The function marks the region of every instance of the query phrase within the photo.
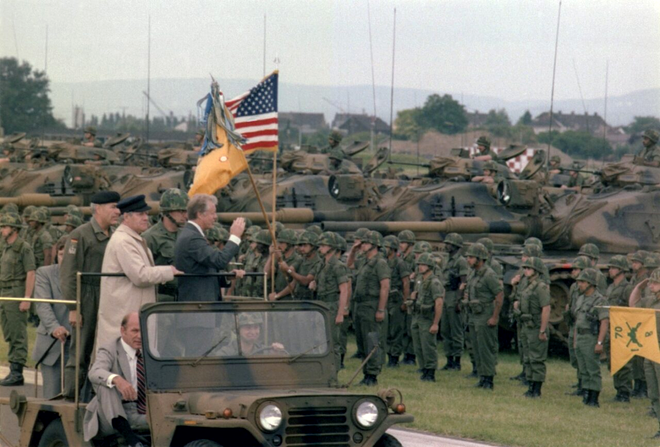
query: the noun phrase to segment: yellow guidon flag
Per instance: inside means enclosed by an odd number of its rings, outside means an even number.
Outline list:
[[[652,309],[621,307],[610,306],[609,310],[611,357],[611,374],[613,375],[624,366],[636,355],[646,358],[654,362],[660,363],[660,349],[656,321],[656,311]]]

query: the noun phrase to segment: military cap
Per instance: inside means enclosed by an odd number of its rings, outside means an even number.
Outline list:
[[[28,205],[23,209],[22,216],[25,218],[29,217],[34,210],[38,208],[37,207],[33,205]]]
[[[188,195],[183,192],[179,189],[175,188],[170,188],[165,191],[161,196],[159,204],[160,204],[160,210],[164,212],[175,211],[186,211],[188,203]]]
[[[320,236],[323,232],[322,228],[318,225],[314,224],[314,225],[307,226],[305,230],[313,233],[317,236]]]
[[[90,200],[91,203],[102,205],[102,204],[117,203],[121,200],[119,193],[112,191],[100,191],[93,195]]]
[[[383,245],[383,237],[381,233],[375,230],[370,232],[365,242],[367,242],[373,245],[373,246],[380,247]]]
[[[653,282],[660,283],[660,269],[654,269],[649,278],[649,281]]]
[[[83,222],[78,216],[71,214],[69,214],[66,219],[64,223],[65,226],[73,226],[71,227],[76,228],[84,223]]]
[[[638,262],[642,264],[644,264],[645,258],[648,256],[649,252],[644,250],[639,250],[631,255],[631,262]]]
[[[388,248],[395,250],[397,250],[399,246],[399,240],[396,236],[392,235],[389,235],[383,238],[383,247]]]
[[[335,233],[337,244],[338,250],[341,252],[346,252],[348,249],[348,245],[346,239],[340,235],[336,233]]]
[[[4,213],[8,212],[12,212],[18,214],[19,210],[17,205],[14,203],[6,203],[8,204],[4,205],[1,212]]]
[[[453,245],[453,246],[461,248],[463,245],[463,239],[461,235],[457,233],[450,233],[445,236],[444,243]]]
[[[27,218],[28,223],[30,221],[35,221],[43,224],[48,223],[49,219],[44,209],[40,208],[36,208]]]
[[[488,260],[489,254],[485,246],[481,243],[478,242],[471,245],[466,252],[466,256],[470,257],[474,257],[478,259],[484,260]]]
[[[75,216],[82,220],[83,220],[83,215],[79,208],[77,206],[73,205],[67,205],[66,210],[66,214]]]
[[[117,206],[120,211],[122,215],[126,213],[135,212],[144,212],[148,211],[152,208],[146,204],[145,195],[136,195],[124,199],[118,202]]]
[[[431,253],[422,253],[417,259],[415,262],[416,265],[426,265],[432,268],[434,268],[436,264],[435,265],[435,260]]]
[[[591,261],[588,257],[584,256],[579,256],[573,261],[572,266],[573,269],[578,269],[583,270],[589,268],[591,265]]]
[[[6,226],[18,228],[22,228],[23,224],[20,216],[16,213],[8,212],[0,214],[0,227],[4,227]]]
[[[91,135],[96,136],[97,132],[97,131],[96,127],[92,126],[88,126],[84,129],[84,133],[90,133]]]
[[[319,236],[315,233],[311,231],[307,230],[306,230],[299,236],[298,241],[298,245],[307,244],[314,246],[316,246],[319,238]]]
[[[254,236],[255,242],[268,246],[272,244],[272,239],[271,235],[269,231],[264,229],[265,230],[261,230]]]
[[[492,161],[487,161],[482,165],[482,169],[484,170],[488,170],[492,172],[497,172],[498,170],[498,164]]]
[[[363,227],[364,228],[360,228],[355,232],[354,236],[354,239],[357,239],[363,242],[365,242],[370,232],[368,229]]]
[[[555,155],[550,158],[550,162],[560,163],[561,162],[561,158],[560,157]]]
[[[318,239],[317,244],[318,246],[325,245],[330,247],[334,249],[337,249],[338,244],[336,238],[335,233],[331,232],[324,232]]]
[[[238,326],[251,325],[257,325],[263,323],[263,318],[260,314],[256,313],[240,313],[238,316]]]
[[[415,234],[410,230],[404,230],[400,232],[399,231],[398,238],[401,244],[402,243],[414,244],[416,239]]]
[[[277,235],[278,241],[279,242],[281,242],[286,243],[290,245],[296,245],[298,239],[294,230],[290,229],[284,229]]]
[[[536,271],[537,273],[542,274],[545,270],[545,265],[542,260],[538,257],[529,257],[524,263],[523,261],[522,267],[525,268],[530,268]]]
[[[217,227],[214,226],[204,231],[207,240],[211,242],[214,242],[221,241],[219,230]]]
[[[657,143],[660,138],[660,133],[656,130],[652,129],[648,129],[643,133],[643,137],[650,139],[653,143]]]
[[[425,253],[429,253],[433,250],[432,249],[431,245],[426,241],[420,241],[414,244],[413,251],[414,254]]]
[[[581,256],[586,256],[593,259],[598,259],[599,255],[599,250],[597,246],[595,244],[591,243],[585,243],[580,249],[578,255]]]
[[[625,272],[626,271],[630,270],[630,266],[628,261],[626,257],[621,255],[614,255],[610,260],[608,264],[608,267],[615,268],[617,268]]]
[[[491,146],[491,141],[488,137],[484,136],[480,136],[477,141],[477,146],[483,146],[487,148],[490,148]]]
[[[342,134],[338,131],[337,130],[333,130],[329,135],[329,139],[330,139],[339,143],[341,142],[343,138]]]
[[[492,240],[488,238],[484,237],[486,238],[482,238],[478,239],[477,243],[479,243],[483,245],[486,249],[490,256],[490,254],[492,254],[494,248],[494,244]]]
[[[598,286],[598,273],[596,269],[592,268],[587,268],[582,271],[578,276],[577,281],[583,281],[588,283],[594,286]]]
[[[543,244],[541,240],[535,237],[530,237],[525,240],[523,245],[525,246],[532,245],[537,245],[542,251],[543,249]]]
[[[528,258],[533,257],[538,257],[542,256],[542,252],[540,248],[536,245],[528,245],[523,247],[522,254]]]
[[[660,260],[659,260],[657,255],[653,254],[649,254],[645,259],[644,263],[643,264],[646,269],[654,269],[660,267]]]

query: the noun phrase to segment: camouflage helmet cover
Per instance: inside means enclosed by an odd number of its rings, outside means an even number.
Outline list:
[[[422,253],[417,259],[415,262],[416,265],[426,265],[430,267],[430,268],[434,268],[435,266],[435,260],[432,255],[431,253]]]
[[[238,326],[251,325],[258,325],[263,323],[263,318],[260,314],[256,313],[240,313],[238,316]]]
[[[354,236],[354,239],[357,239],[364,242],[368,237],[370,232],[371,231],[366,228],[362,227],[364,228],[360,228],[355,232]]]
[[[660,269],[654,269],[649,278],[649,281],[660,283]]]
[[[591,262],[589,258],[584,256],[579,256],[573,261],[572,268],[575,269],[583,270],[588,268],[591,266]]]
[[[8,212],[12,212],[18,214],[19,210],[17,205],[14,203],[6,203],[8,204],[4,205],[1,212],[4,213]]]
[[[342,134],[338,131],[337,130],[333,130],[329,135],[329,139],[330,139],[339,143],[341,142],[343,138]]]
[[[261,230],[254,236],[255,242],[268,246],[272,244],[272,240],[271,235],[269,231],[264,229],[265,230]]]
[[[367,242],[373,245],[373,246],[380,247],[383,245],[383,237],[381,233],[377,231],[374,230],[369,233],[368,237],[366,242]]]
[[[216,242],[221,240],[219,230],[217,227],[213,226],[212,227],[206,230],[205,229],[205,233],[207,240],[212,242]]]
[[[400,232],[399,233],[397,237],[398,237],[400,243],[403,243],[414,244],[416,240],[415,234],[410,230],[404,230]]]
[[[296,234],[294,230],[290,229],[284,229],[277,235],[278,241],[279,242],[281,242],[286,243],[290,245],[296,245],[298,241],[297,235]]]
[[[482,167],[483,170],[488,170],[492,172],[497,172],[498,170],[498,164],[492,161],[485,161]]]
[[[44,209],[40,208],[36,208],[27,218],[28,223],[30,221],[34,221],[45,224],[49,221],[49,219]]]
[[[542,260],[538,257],[529,257],[522,265],[523,268],[530,268],[536,271],[537,273],[542,274],[545,270],[545,265]]]
[[[318,239],[317,244],[318,246],[325,245],[330,247],[334,249],[336,249],[338,246],[335,233],[331,232],[324,232]]]
[[[92,126],[88,126],[84,129],[84,133],[90,133],[91,135],[96,136],[97,132],[97,131],[96,127]]]
[[[399,240],[396,236],[392,235],[387,235],[383,240],[383,247],[388,248],[395,250],[397,250],[399,246]]]
[[[230,234],[229,231],[224,228],[218,228],[219,238],[220,236],[220,241],[225,242],[227,242],[229,239]]]
[[[0,227],[9,226],[9,227],[22,228],[23,224],[20,216],[16,213],[7,212],[0,215]]]
[[[83,224],[83,222],[78,216],[71,214],[69,214],[66,219],[64,223],[65,226],[73,226],[71,227],[76,228],[79,226]]]
[[[524,246],[533,245],[537,245],[542,251],[543,247],[543,244],[541,240],[535,237],[528,237],[524,242]]]
[[[487,148],[490,148],[491,146],[491,141],[488,137],[484,136],[480,136],[477,141],[477,146],[483,146]]]
[[[471,245],[466,252],[466,256],[470,257],[474,257],[483,260],[488,260],[489,254],[485,246],[481,243],[478,242]]]
[[[631,262],[638,262],[642,264],[643,264],[645,260],[649,253],[650,252],[648,252],[644,250],[638,250],[638,251],[634,253],[631,257]]]
[[[492,240],[489,238],[481,238],[476,242],[482,244],[486,249],[488,251],[489,255],[492,254],[494,248],[494,244]]]
[[[649,138],[653,143],[657,143],[660,138],[660,133],[656,130],[652,129],[648,129],[643,133],[643,137]]]
[[[559,156],[555,155],[550,158],[550,162],[560,163],[561,162],[561,158]]]
[[[335,233],[337,244],[338,250],[342,252],[346,252],[348,249],[348,245],[346,239],[344,238],[340,235],[336,233]]]
[[[170,188],[165,191],[161,196],[160,201],[160,210],[165,212],[174,211],[184,211],[187,209],[188,201],[188,195],[184,193],[179,189],[175,188]]]
[[[82,220],[83,219],[83,215],[79,208],[75,205],[69,204],[71,205],[67,205],[66,210],[66,214],[75,216]]]
[[[275,224],[275,232],[276,236],[280,236],[279,235],[285,228],[284,224],[282,222],[278,221],[276,221]]]
[[[447,234],[444,240],[445,245],[446,244],[450,244],[459,248],[463,246],[463,239],[461,235],[457,233],[450,233],[448,234]]]
[[[25,219],[26,218],[31,215],[31,214],[37,207],[33,205],[27,205],[23,210],[22,215]]]
[[[317,237],[321,235],[323,232],[322,228],[318,225],[314,224],[307,227],[306,230],[315,234]]]
[[[660,267],[660,260],[656,254],[651,253],[646,257],[644,262],[643,264],[646,269],[654,269]]]
[[[582,246],[579,251],[578,256],[586,256],[593,259],[598,259],[599,255],[600,255],[598,247],[595,244],[591,243],[587,243],[583,245]]]
[[[300,245],[305,244],[309,244],[316,247],[319,237],[316,233],[313,232],[308,229],[301,234],[298,239],[298,244]]]
[[[598,273],[596,269],[592,268],[587,268],[582,271],[577,278],[577,281],[583,281],[588,283],[594,286],[598,286]]]
[[[432,249],[431,245],[426,241],[420,241],[416,243],[415,244],[413,250],[414,255],[415,254],[425,253],[429,253],[433,250]]]
[[[522,254],[527,257],[530,258],[530,257],[534,257],[538,258],[542,256],[542,250],[536,245],[531,244],[523,247]]]
[[[626,257],[622,255],[616,255],[611,258],[608,265],[611,268],[617,268],[623,271],[624,272],[630,270],[630,266],[628,261]]]

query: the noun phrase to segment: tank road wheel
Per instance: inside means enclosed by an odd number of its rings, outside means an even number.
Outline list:
[[[52,421],[45,429],[41,437],[39,442],[38,447],[68,447],[69,443],[60,418],[59,418]]]
[[[549,319],[550,323],[557,325],[563,322],[563,314],[569,299],[569,289],[570,287],[563,275],[552,275],[551,278],[550,290],[551,300],[551,311]]]
[[[185,447],[222,447],[221,445],[213,441],[205,439],[199,439],[186,444]]]
[[[391,435],[386,433],[378,440],[374,446],[375,447],[402,447],[402,445],[395,437]]]

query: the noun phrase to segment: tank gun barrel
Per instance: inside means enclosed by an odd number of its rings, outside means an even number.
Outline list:
[[[13,197],[0,197],[0,207],[10,203],[13,203],[20,207],[25,207],[31,205],[35,206],[56,207],[64,207],[71,204],[78,206],[84,205],[81,197],[75,196],[52,196],[48,194],[31,193],[23,194]]]
[[[319,212],[308,208],[283,208],[275,212],[276,220],[283,223],[297,223],[299,224],[329,221],[355,220],[356,216],[355,212],[349,211]],[[234,213],[218,213],[218,222],[225,224],[230,224],[237,218],[241,217],[250,219],[253,223],[258,224],[264,223],[264,217],[262,213],[258,212],[238,212]],[[272,213],[266,213],[271,220]]]
[[[401,162],[397,161],[387,161],[388,164],[393,164],[405,166],[422,167],[426,168],[430,168],[431,166],[430,164],[424,163]]]

